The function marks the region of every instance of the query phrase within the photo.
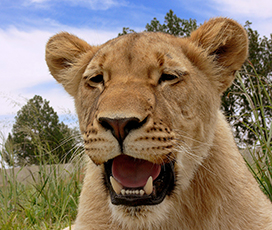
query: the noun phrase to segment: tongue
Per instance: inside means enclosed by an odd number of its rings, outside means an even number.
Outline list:
[[[136,159],[128,156],[126,155],[120,155],[113,160],[112,169],[112,173],[114,178],[125,187],[130,188],[144,187],[149,177],[152,176],[153,180],[155,180],[158,176],[159,175],[161,170],[161,166],[157,164],[154,164],[148,161],[140,159]]]

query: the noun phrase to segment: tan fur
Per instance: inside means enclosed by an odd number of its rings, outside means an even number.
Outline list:
[[[205,23],[188,38],[179,38],[160,33],[135,33],[119,37],[99,46],[94,47],[74,36],[67,33],[60,33],[50,39],[46,48],[46,60],[52,74],[74,98],[80,124],[80,128],[84,138],[88,164],[74,230],[104,229],[163,230],[187,230],[246,229],[257,230],[272,229],[272,207],[270,202],[260,190],[257,183],[248,170],[234,142],[230,128],[220,110],[220,96],[230,85],[234,78],[235,71],[239,69],[247,57],[248,42],[245,30],[235,21],[224,18],[214,18]],[[108,190],[104,183],[104,163],[121,153],[160,164],[175,159],[176,182],[173,192],[158,205],[133,207],[111,204]],[[124,140],[122,153],[118,141],[111,133],[100,124],[99,119],[105,117],[113,119],[137,117],[144,125],[131,131]],[[160,81],[162,74],[178,75],[178,79]],[[99,82],[102,76],[105,82]]]

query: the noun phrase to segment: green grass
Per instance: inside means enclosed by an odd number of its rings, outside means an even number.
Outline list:
[[[19,173],[15,174],[13,169],[1,171],[3,184],[0,189],[0,229],[61,229],[69,225],[75,219],[77,211],[77,204],[82,184],[82,170],[78,165],[74,165],[72,171],[68,172],[58,166],[50,168],[40,166],[39,174],[35,177],[32,172],[33,181],[27,184],[17,181],[16,178]],[[65,174],[65,176],[60,175]]]
[[[70,225],[75,220],[77,211],[78,200],[82,186],[83,170],[83,166],[78,162],[82,162],[81,157],[77,157],[71,162],[74,166],[73,170],[64,170],[61,165],[51,168],[40,165],[38,175],[30,174],[32,181],[31,183],[25,183],[19,180],[19,176],[23,169],[19,170],[14,167],[8,170],[4,168],[3,155],[2,158],[2,164],[1,175],[3,183],[0,187],[0,230],[31,229],[35,230],[44,229],[62,229]],[[271,104],[270,92],[268,92],[267,82],[256,74],[254,76],[247,74],[250,79],[257,78],[258,82],[256,86],[251,82],[250,90],[246,88],[240,74],[237,75],[239,84],[241,91],[240,93],[246,96],[251,106],[250,116],[252,116],[252,122],[250,125],[246,124],[248,129],[254,132],[257,138],[256,142],[251,146],[247,146],[246,151],[250,153],[251,159],[247,161],[250,170],[260,185],[265,194],[272,200],[272,168],[271,164],[272,160],[272,148],[271,144],[272,132],[272,124],[266,124],[265,127],[259,122],[260,116],[266,117],[263,108],[272,109]],[[13,159],[13,146],[2,146],[2,148],[10,148],[6,150],[10,155],[10,159]],[[51,153],[47,149],[45,153],[41,152],[41,157]],[[46,150],[41,146],[42,151]],[[265,101],[270,103],[265,105]]]
[[[272,202],[272,124],[271,120],[272,108],[272,103],[271,92],[272,88],[271,81],[269,83],[268,79],[259,76],[252,67],[254,71],[254,75],[246,74],[249,78],[250,82],[250,87],[245,87],[242,78],[240,74],[237,75],[238,81],[241,88],[241,93],[245,95],[250,106],[251,112],[246,114],[251,116],[251,123],[249,124],[244,123],[248,130],[252,131],[255,135],[256,139],[255,143],[251,146],[246,147],[245,151],[250,154],[251,159],[245,158],[248,166],[253,175],[258,182],[260,187]],[[253,78],[258,81],[254,84],[253,82]]]
[[[80,153],[81,149],[77,148],[79,150],[74,152],[75,156],[66,170],[67,165],[57,164],[49,166],[40,164],[34,170],[32,166],[24,166],[20,168],[14,166],[8,169],[4,167],[4,160],[5,155],[2,155],[0,185],[0,230],[29,229],[37,230],[42,229],[62,229],[72,224],[76,217],[77,211],[78,201],[82,185],[83,175],[83,167]],[[7,151],[11,156],[9,159],[13,159],[13,146],[4,145]],[[53,152],[48,150],[39,156],[41,156],[50,154]],[[22,179],[28,176],[27,181]]]

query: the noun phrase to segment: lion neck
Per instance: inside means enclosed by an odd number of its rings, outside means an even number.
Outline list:
[[[170,214],[177,222],[178,229],[228,229],[229,225],[233,225],[233,229],[241,224],[242,229],[251,229],[252,219],[252,215],[257,215],[261,206],[254,198],[256,195],[263,198],[263,203],[271,212],[268,201],[259,188],[248,170],[244,161],[234,141],[231,129],[220,111],[219,120],[216,127],[213,144],[209,152],[208,156],[198,168],[193,179],[190,184],[189,188],[177,195],[177,200],[179,201],[179,205],[173,203],[173,207],[178,207],[174,212]],[[242,215],[244,220],[239,219]],[[263,223],[268,220],[264,218]],[[164,229],[168,229],[166,226]]]

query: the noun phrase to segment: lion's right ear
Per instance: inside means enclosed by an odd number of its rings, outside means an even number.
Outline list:
[[[78,87],[81,77],[89,62],[99,47],[95,46],[91,46],[86,42],[82,40],[75,36],[65,32],[62,32],[50,38],[46,46],[46,61],[50,71],[53,76],[57,81],[63,85],[65,89],[70,95],[75,96],[77,92]]]

